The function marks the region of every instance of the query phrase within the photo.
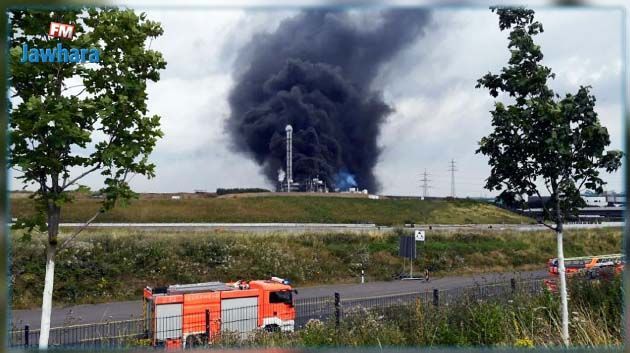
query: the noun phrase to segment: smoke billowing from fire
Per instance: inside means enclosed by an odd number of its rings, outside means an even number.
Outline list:
[[[380,152],[377,143],[380,128],[386,117],[394,110],[384,102],[381,93],[370,87],[380,68],[402,49],[423,33],[429,17],[427,11],[415,9],[397,9],[364,16],[354,16],[345,12],[307,10],[282,22],[275,32],[256,35],[239,53],[235,75],[236,82],[230,94],[231,115],[226,126],[236,150],[249,154],[262,168],[269,181],[276,182],[278,169],[285,167],[285,125],[293,125],[293,179],[297,181],[318,176],[330,186],[345,188],[354,182],[358,187],[376,191],[379,186],[373,172]]]

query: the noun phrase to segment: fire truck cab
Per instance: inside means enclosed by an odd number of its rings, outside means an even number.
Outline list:
[[[231,283],[213,282],[178,285],[157,288],[145,287],[144,292],[144,308],[147,334],[154,346],[179,347],[193,346],[200,342],[211,343],[216,335],[227,331],[245,335],[258,329],[289,331],[294,331],[295,309],[293,303],[293,293],[298,293],[290,286],[288,281],[275,277],[268,280],[239,281]]]

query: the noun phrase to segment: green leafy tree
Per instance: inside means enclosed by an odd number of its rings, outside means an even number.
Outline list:
[[[509,104],[497,102],[491,112],[494,131],[480,141],[477,152],[487,156],[492,171],[484,186],[490,190],[502,191],[500,198],[523,204],[524,196],[541,196],[541,190],[550,194],[550,202],[543,204],[544,217],[539,221],[557,233],[562,317],[563,321],[562,334],[565,344],[569,344],[568,329],[568,316],[562,236],[564,222],[585,204],[580,195],[580,190],[587,189],[600,193],[606,183],[600,177],[600,171],[613,172],[621,166],[622,151],[605,151],[610,142],[608,130],[600,124],[595,108],[595,98],[590,92],[590,86],[581,86],[575,94],[567,94],[562,98],[547,86],[549,80],[555,78],[550,68],[541,64],[543,56],[539,45],[535,44],[533,37],[543,31],[542,23],[534,20],[534,10],[520,8],[490,8],[498,13],[500,30],[510,30],[508,49],[511,54],[508,64],[499,74],[488,73],[479,80],[477,86],[487,88],[495,99],[502,92]]]
[[[16,221],[15,228],[22,228],[27,239],[35,231],[47,233],[46,270],[42,306],[40,348],[47,348],[52,301],[55,255],[101,213],[134,196],[128,184],[129,178],[135,174],[154,177],[154,165],[147,159],[162,134],[159,128],[160,117],[147,115],[147,81],[159,81],[159,71],[167,65],[160,53],[150,49],[150,41],[163,33],[160,24],[147,19],[146,15],[116,8],[77,8],[60,11],[13,10],[10,14],[10,90],[11,94],[9,164],[25,187],[33,187],[37,190],[33,195],[37,211],[34,216]],[[93,173],[100,173],[104,182],[102,205],[98,212],[74,233],[60,241],[59,236],[59,223],[64,204],[72,201],[72,190],[80,180]],[[100,63],[21,62],[23,45],[38,49],[55,48],[59,42],[66,48],[97,48],[100,53]],[[50,21],[75,25],[75,37],[70,39],[61,40],[47,36]]]

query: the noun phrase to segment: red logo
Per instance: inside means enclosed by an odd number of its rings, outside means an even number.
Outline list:
[[[52,37],[54,37],[70,39],[73,37],[74,33],[74,25],[64,24],[62,23],[52,22],[51,21],[48,35]]]

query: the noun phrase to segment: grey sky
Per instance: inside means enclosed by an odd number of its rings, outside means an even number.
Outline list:
[[[450,179],[447,169],[451,157],[457,162],[456,187],[458,196],[492,195],[481,187],[489,172],[485,157],[473,154],[479,139],[490,131],[490,111],[493,101],[486,91],[474,88],[476,79],[489,71],[498,72],[507,62],[507,32],[498,31],[497,16],[484,7],[434,8],[433,22],[426,35],[402,52],[381,71],[374,86],[383,91],[386,101],[396,109],[383,127],[379,141],[383,151],[375,171],[383,187],[382,194],[420,194],[420,174],[426,168],[432,180],[430,194],[443,196],[450,192]],[[296,10],[178,9],[155,8],[137,9],[148,13],[149,18],[162,22],[164,35],[151,43],[151,47],[162,51],[168,63],[160,81],[149,86],[149,112],[161,115],[164,136],[150,158],[157,164],[156,178],[147,180],[138,176],[131,181],[134,190],[144,192],[173,192],[200,189],[213,191],[218,187],[271,187],[259,172],[259,167],[247,158],[230,152],[222,124],[230,113],[226,98],[232,83],[231,74],[237,51],[257,32],[273,30],[281,20],[294,14]],[[580,85],[592,85],[601,121],[609,130],[613,148],[622,148],[622,23],[622,12],[615,9],[565,9],[539,8],[536,18],[543,23],[545,32],[536,39],[542,46],[546,64],[558,75],[552,86],[560,94],[575,92]],[[610,189],[622,190],[622,178],[620,172],[606,177]],[[82,183],[99,188],[99,176],[92,176]]]

